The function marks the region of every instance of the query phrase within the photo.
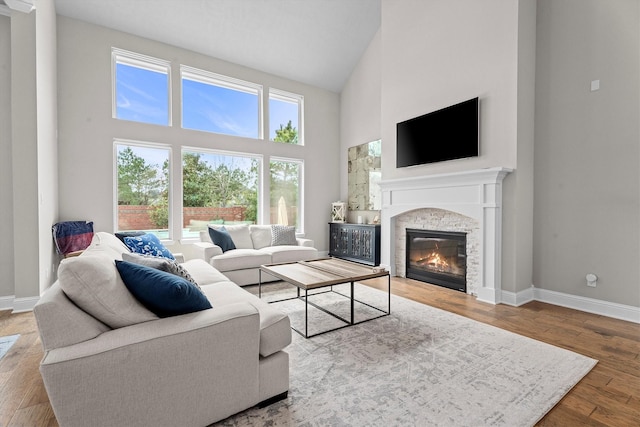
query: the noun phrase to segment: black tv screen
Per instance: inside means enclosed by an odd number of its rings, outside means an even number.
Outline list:
[[[475,98],[414,118],[401,122],[397,124],[397,151],[396,164],[397,168],[463,158],[479,156],[478,118],[479,114],[479,98]]]

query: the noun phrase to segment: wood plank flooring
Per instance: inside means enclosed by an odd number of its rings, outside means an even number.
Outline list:
[[[539,302],[532,302],[520,307],[482,303],[463,293],[429,285],[409,279],[392,278],[392,293],[513,332],[577,352],[599,360],[595,368],[566,395],[537,425],[542,426],[598,426],[627,427],[640,426],[640,325]],[[38,368],[43,353],[32,313],[12,314],[8,311],[0,311],[0,336],[21,334],[20,338],[0,362],[0,426],[54,427],[58,425],[48,400]],[[386,289],[386,278],[366,281],[370,286]]]

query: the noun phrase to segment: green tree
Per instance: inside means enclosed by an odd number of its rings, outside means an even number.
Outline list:
[[[292,122],[293,121],[289,120],[286,126],[280,125],[279,129],[275,130],[275,134],[274,141],[279,142],[290,144],[298,144],[298,132],[296,128],[292,126]]]
[[[239,167],[235,167],[233,163],[223,162],[216,165],[211,165],[198,153],[184,153],[183,158],[183,202],[184,206],[200,207],[211,206],[226,207],[236,205],[247,206],[251,221],[255,221],[257,217],[257,197],[256,193],[257,183],[257,162],[253,160],[250,172]]]
[[[201,159],[201,154],[195,153],[183,153],[183,206],[190,207],[204,207],[213,205],[213,187],[211,184],[213,181],[213,171],[209,165]]]
[[[158,175],[158,165],[151,165],[146,163],[145,159],[135,154],[130,147],[127,147],[118,153],[118,204],[129,205],[149,205],[158,198],[163,189],[163,183],[166,178]]]
[[[213,187],[213,196],[212,201],[214,206],[224,207],[241,204],[243,191],[247,180],[247,174],[242,169],[235,167],[230,167],[225,164],[220,164],[213,172],[213,179],[211,183]]]

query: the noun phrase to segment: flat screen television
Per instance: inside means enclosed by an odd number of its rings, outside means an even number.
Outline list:
[[[463,158],[479,156],[479,134],[478,130],[479,116],[479,100],[477,97],[466,101],[398,123],[397,128],[397,139],[396,164],[398,168]]]

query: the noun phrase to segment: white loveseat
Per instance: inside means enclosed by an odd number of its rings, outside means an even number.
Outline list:
[[[233,240],[236,248],[224,252],[221,247],[213,243],[209,231],[200,231],[200,241],[194,244],[199,258],[207,262],[234,282],[241,286],[257,284],[260,278],[264,282],[280,280],[263,272],[259,277],[259,267],[266,264],[303,261],[318,258],[318,251],[313,247],[314,243],[312,239],[295,238],[295,244],[281,245],[273,245],[272,225],[233,225],[224,227]],[[223,225],[209,225],[209,227],[220,230]]]
[[[129,249],[113,235],[98,231],[89,247],[80,256],[63,260],[58,271],[58,281],[42,295],[34,310],[44,353],[40,369],[51,404],[59,424],[65,426],[205,426],[256,405],[286,397],[289,385],[289,356],[284,350],[291,342],[290,322],[288,316],[241,288],[204,261],[196,259],[181,264],[201,287],[212,308],[186,314],[160,318],[136,300],[122,281],[115,263]]]

